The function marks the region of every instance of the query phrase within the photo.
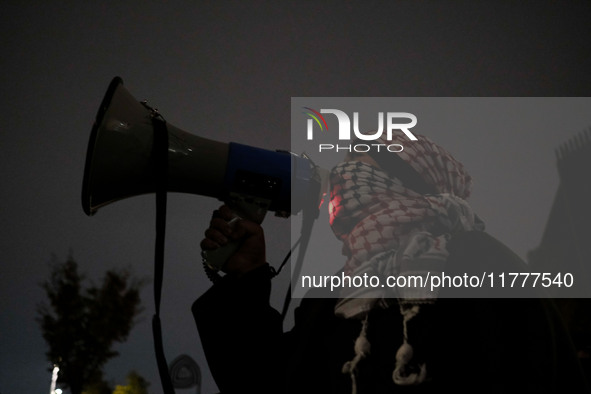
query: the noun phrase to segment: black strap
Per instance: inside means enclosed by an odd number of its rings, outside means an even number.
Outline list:
[[[152,119],[154,130],[153,147],[154,169],[156,181],[156,234],[154,263],[155,267],[154,280],[155,313],[152,322],[153,335],[157,364],[162,385],[165,394],[174,394],[174,390],[168,369],[168,365],[165,357],[163,345],[160,317],[160,307],[163,277],[166,221],[167,187],[168,165],[168,133],[166,123],[159,115],[154,115]]]

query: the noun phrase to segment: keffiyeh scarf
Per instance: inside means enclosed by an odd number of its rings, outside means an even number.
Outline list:
[[[331,170],[330,224],[336,236],[343,241],[343,252],[347,257],[344,269],[345,275],[358,276],[377,276],[384,280],[389,276],[420,276],[424,278],[442,271],[448,257],[447,242],[455,232],[467,230],[481,230],[485,227],[464,200],[470,195],[471,179],[461,164],[446,151],[422,135],[418,141],[405,147],[404,151],[397,154],[426,182],[435,187],[437,194],[422,195],[408,188],[393,175],[396,171],[386,171],[360,161],[343,162]],[[410,286],[406,287],[344,288],[335,309],[335,313],[346,318],[357,318],[363,321],[362,331],[355,344],[356,357],[345,365],[342,371],[351,375],[355,394],[357,363],[369,353],[370,347],[366,337],[369,311],[375,308],[388,308],[397,302],[403,317],[403,343],[396,355],[396,367],[393,373],[394,383],[401,385],[421,384],[427,378],[425,362],[414,359],[406,323],[420,312],[422,305],[433,303],[438,296],[427,288]]]

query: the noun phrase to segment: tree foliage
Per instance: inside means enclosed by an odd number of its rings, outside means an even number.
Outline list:
[[[133,371],[127,375],[127,385],[117,385],[114,390],[112,394],[148,394],[148,389],[149,383],[141,376],[137,372]]]
[[[60,366],[58,381],[68,386],[73,394],[80,394],[85,387],[100,385],[103,380],[103,367],[108,360],[119,354],[112,347],[117,342],[125,342],[141,309],[140,290],[143,283],[133,279],[127,270],[110,270],[106,272],[99,287],[91,283],[87,285],[84,277],[78,272],[78,265],[71,256],[62,263],[54,262],[49,279],[42,283],[47,299],[39,305],[37,319],[41,327],[44,338],[49,348],[46,354],[51,364]]]

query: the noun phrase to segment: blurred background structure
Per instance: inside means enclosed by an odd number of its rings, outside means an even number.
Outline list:
[[[556,148],[556,163],[560,180],[540,245],[528,253],[528,262],[533,272],[572,272],[575,279],[584,275],[588,277],[591,259],[591,188],[591,130],[590,128],[576,135]],[[556,299],[557,305],[564,317],[588,377],[591,377],[591,299]]]

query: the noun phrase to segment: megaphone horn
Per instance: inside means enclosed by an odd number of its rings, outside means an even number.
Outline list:
[[[167,152],[167,191],[188,193],[213,197],[225,201],[238,198],[265,205],[265,209],[271,210],[282,217],[302,210],[303,201],[308,199],[311,182],[318,182],[314,164],[309,159],[281,151],[272,151],[235,143],[224,143],[194,135],[166,123],[168,141]],[[82,205],[86,215],[93,215],[100,208],[115,201],[138,195],[157,192],[156,176],[158,163],[154,153],[155,138],[154,121],[154,111],[134,98],[125,88],[121,78],[115,77],[110,84],[99,108],[91,133],[86,160],[82,192]]]

